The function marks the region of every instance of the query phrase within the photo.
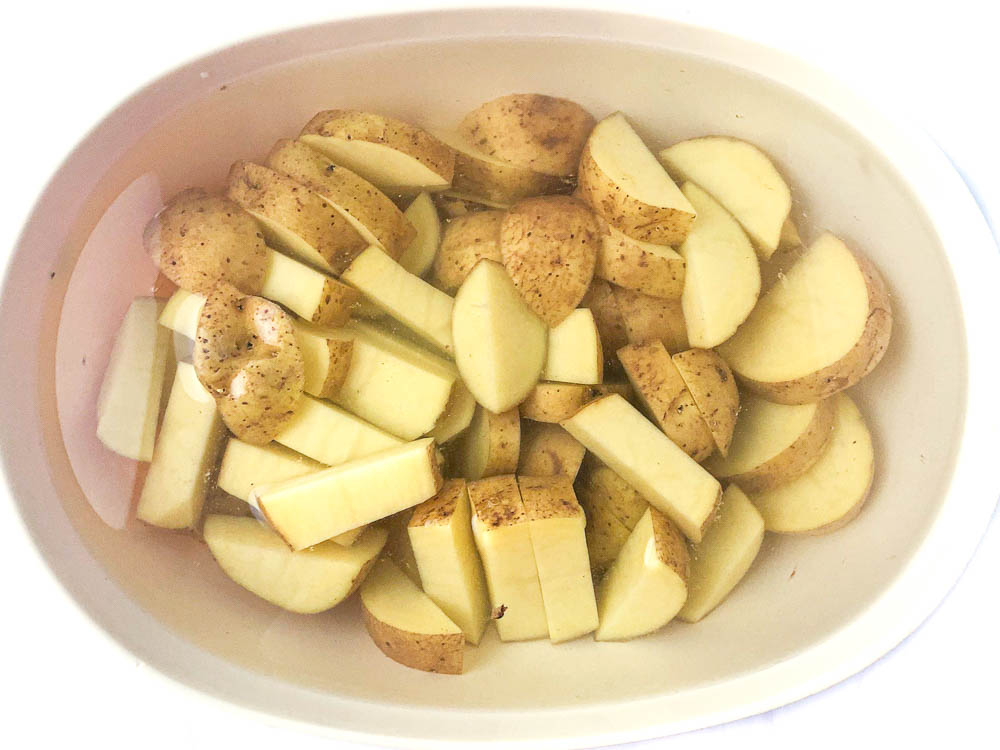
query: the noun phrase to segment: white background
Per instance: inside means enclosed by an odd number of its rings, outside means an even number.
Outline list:
[[[17,3],[4,9],[5,40],[0,49],[0,88],[5,106],[0,122],[4,174],[0,184],[0,254],[12,246],[24,217],[50,174],[80,136],[128,93],[175,65],[210,50],[268,30],[359,13],[490,4],[415,0],[366,0],[357,7],[343,2],[216,3],[181,0],[158,4],[93,1],[70,3]],[[671,3],[618,0],[607,2],[544,3],[657,13],[696,24],[712,26],[784,49],[821,65],[898,116],[913,118],[929,130],[967,174],[994,215],[1000,219],[1000,157],[996,75],[1000,68],[996,13],[991,2],[906,3],[844,0],[829,3],[707,0]],[[36,556],[4,504],[0,509],[0,557],[5,575],[5,605],[1,621],[0,747],[21,748],[95,743],[112,749],[125,746],[202,748],[222,744],[250,749],[294,743],[297,749],[353,747],[284,730],[200,700],[150,677],[148,668],[97,639],[69,635],[81,629],[81,615],[64,603],[44,574]],[[671,739],[670,748],[716,748],[733,744],[818,747],[858,744],[956,741],[973,748],[1000,746],[997,718],[1000,668],[1000,524],[994,522],[968,571],[930,621],[891,654],[861,674],[817,696],[756,718]],[[659,747],[668,741],[653,741],[632,747]]]

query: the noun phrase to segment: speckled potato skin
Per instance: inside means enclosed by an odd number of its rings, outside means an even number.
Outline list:
[[[588,454],[578,479],[577,486],[577,494],[586,493],[590,505],[602,505],[629,530],[633,529],[642,517],[649,505],[645,498],[619,475],[592,454]]]
[[[458,478],[445,480],[438,494],[415,507],[407,525],[410,528],[447,525],[455,512],[457,503],[463,500],[466,492],[467,484],[465,479]]]
[[[589,386],[576,384],[556,383],[539,383],[532,390],[527,397],[519,406],[521,417],[539,422],[558,423],[571,417],[593,398],[593,389]]]
[[[391,200],[375,186],[346,168],[337,166],[322,154],[301,141],[284,139],[276,143],[267,158],[267,166],[302,184],[336,204],[366,227],[373,234],[387,254],[395,260],[399,257],[416,235],[416,230]]]
[[[247,294],[259,293],[267,268],[267,249],[256,220],[226,196],[209,194],[200,188],[192,188],[177,194],[146,225],[143,236],[145,249],[164,276],[181,288],[203,295],[208,295],[219,281],[225,281]]]
[[[690,349],[673,355],[672,360],[710,431],[720,455],[726,456],[733,436],[740,404],[739,394],[734,377],[727,364],[714,350]]]
[[[517,476],[517,482],[528,520],[542,520],[554,518],[572,518],[582,515],[583,511],[577,500],[573,487],[573,481],[569,477],[556,475],[547,477]]]
[[[445,224],[441,244],[433,263],[431,280],[434,285],[453,296],[477,263],[484,258],[502,263],[500,248],[500,231],[504,216],[503,211],[485,210],[471,213],[451,219]]]
[[[339,327],[347,323],[358,304],[362,299],[362,295],[358,290],[343,283],[330,276],[324,283],[323,299],[310,320],[317,325],[332,327]]]
[[[665,515],[651,506],[649,510],[652,518],[654,543],[657,555],[661,562],[675,572],[686,582],[689,576],[690,560],[688,547],[684,536],[675,524]]]
[[[601,170],[591,155],[589,144],[582,151],[578,173],[578,181],[581,194],[594,211],[623,233],[635,239],[663,245],[678,245],[686,238],[695,218],[693,214],[673,208],[653,206],[642,202],[627,194]]]
[[[488,421],[489,456],[483,472],[484,478],[500,474],[513,473],[516,469],[520,453],[520,420],[519,411],[516,407],[505,412],[497,414],[483,410]]]
[[[683,292],[686,269],[685,260],[680,257],[665,257],[651,253],[622,234],[614,235],[609,233],[604,236],[598,253],[595,276],[611,283],[655,297],[670,299],[679,299]]]
[[[261,214],[296,234],[317,250],[330,266],[333,273],[339,274],[369,245],[348,221],[317,194],[294,180],[269,168],[246,161],[237,161],[231,168],[227,182],[229,197],[246,209]]]
[[[456,151],[452,189],[463,194],[480,198],[492,203],[509,204],[528,197],[569,192],[573,187],[572,182],[566,179],[543,174],[523,167],[496,163]]]
[[[671,353],[688,349],[687,328],[680,299],[666,299],[655,297],[622,287],[611,286],[621,315],[627,338],[629,344],[644,344],[660,340]]]
[[[586,452],[586,448],[559,425],[528,420],[521,424],[521,449],[517,470],[518,474],[525,476],[546,476],[563,475],[574,479],[578,474]]]
[[[619,304],[611,284],[601,279],[594,278],[587,292],[581,301],[579,307],[590,309],[594,317],[604,352],[614,352],[629,343],[628,334]]]
[[[366,607],[362,606],[365,627],[376,646],[389,658],[405,666],[424,671],[441,674],[462,674],[465,636],[461,633],[432,635],[411,633],[394,627],[375,618]]]
[[[569,196],[549,196],[525,200],[511,207],[503,219],[501,227],[500,248],[504,266],[527,305],[552,328],[558,325],[576,308],[587,292],[591,282],[601,241],[599,226],[591,211],[581,202]]]
[[[468,483],[467,487],[472,511],[486,529],[497,529],[522,523],[527,521],[516,480],[514,474],[508,474],[481,479]]]
[[[566,177],[575,173],[584,144],[596,122],[593,116],[576,103],[566,99],[537,94],[511,94],[484,103],[468,114],[460,123],[459,132],[480,150],[500,160],[545,174]]]
[[[352,359],[354,342],[350,340],[327,339],[327,345],[329,360],[327,375],[317,395],[322,398],[331,398],[338,393],[349,372]]]

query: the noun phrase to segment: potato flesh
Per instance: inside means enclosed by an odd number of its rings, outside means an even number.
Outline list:
[[[546,362],[541,376],[542,380],[586,384],[597,384],[603,381],[604,356],[594,317],[590,310],[581,308],[573,311],[558,325],[549,329]]]
[[[281,253],[269,250],[269,260],[260,295],[283,305],[306,321],[331,326],[342,325],[350,316],[350,308],[359,296],[356,291],[342,284],[335,279]]]
[[[320,398],[330,398],[338,392],[348,373],[351,363],[354,345],[354,337],[341,329],[324,329],[296,321],[296,336],[303,359],[304,369],[304,392]]]
[[[436,208],[428,192],[421,192],[410,204],[404,212],[405,217],[415,229],[416,234],[399,257],[398,262],[406,271],[421,277],[430,270],[441,242],[442,229]]]
[[[356,416],[332,404],[307,396],[303,396],[291,420],[275,438],[276,442],[328,466],[334,466],[401,445],[403,441]]]
[[[471,423],[456,448],[455,468],[462,477],[469,480],[475,480],[500,474],[509,474],[516,471],[520,447],[520,420],[518,410],[515,408],[497,415],[482,407],[477,407]]]
[[[158,320],[159,324],[193,341],[196,335],[198,320],[206,300],[205,296],[182,289],[177,289],[162,309]]]
[[[460,378],[455,381],[449,401],[444,412],[430,431],[426,433],[428,437],[433,437],[439,445],[449,442],[463,433],[470,426],[476,411],[477,405],[473,396]]]
[[[451,185],[450,181],[427,166],[414,157],[386,145],[353,139],[329,137],[312,134],[301,134],[300,139],[320,151],[336,164],[346,167],[389,194],[444,190]]]

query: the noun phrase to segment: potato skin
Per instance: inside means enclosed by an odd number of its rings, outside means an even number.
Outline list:
[[[579,306],[591,310],[601,339],[602,348],[605,353],[613,352],[630,343],[621,310],[612,285],[602,279],[595,277]]]
[[[504,216],[502,211],[485,210],[478,211],[453,218],[445,224],[441,243],[433,264],[431,281],[438,288],[453,295],[477,263],[484,258],[502,263],[500,247],[500,230]]]
[[[376,646],[389,658],[405,666],[428,672],[443,674],[461,674],[463,669],[464,634],[460,633],[429,635],[410,633],[378,620],[362,605],[365,627]]]
[[[497,159],[544,174],[565,177],[575,173],[584,144],[596,122],[593,116],[576,103],[566,99],[537,94],[510,94],[484,103],[465,116],[458,131],[478,148]]]
[[[656,254],[643,247],[623,233],[608,231],[604,236],[598,254],[595,276],[617,285],[651,296],[669,299],[679,299],[683,293],[685,277],[685,261],[670,248],[664,248],[664,254]]]
[[[520,457],[517,468],[517,474],[525,476],[546,476],[563,475],[575,480],[587,450],[560,425],[529,420],[521,424],[521,434]]]
[[[550,194],[570,192],[573,184],[564,178],[542,174],[526,168],[507,164],[500,164],[460,151],[455,151],[455,163],[452,189],[473,199],[478,198],[490,203],[509,205],[524,198]]]
[[[734,376],[725,361],[713,350],[691,349],[672,355],[672,361],[692,396],[701,415],[710,430],[719,453],[726,457],[731,442],[739,410],[740,400]]]
[[[611,286],[621,315],[629,344],[644,344],[661,340],[669,352],[674,353],[688,348],[687,329],[680,299],[666,299],[655,297],[622,287]]]
[[[569,418],[593,398],[593,387],[585,385],[543,382],[536,385],[519,407],[521,416],[527,419],[542,422],[557,423]]]
[[[519,412],[516,407],[498,414],[493,413],[481,406],[477,406],[477,410],[470,425],[461,435],[453,450],[453,470],[466,479],[472,481],[494,476],[515,473],[519,461],[521,438],[521,425]],[[476,448],[475,441],[482,436],[480,430],[485,430],[486,452],[486,462],[480,467],[473,462],[473,453]]]

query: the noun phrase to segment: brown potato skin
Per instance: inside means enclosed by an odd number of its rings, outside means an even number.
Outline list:
[[[665,257],[648,252],[622,233],[614,234],[609,232],[604,235],[598,253],[594,276],[609,282],[650,296],[668,299],[678,299],[682,296],[686,272],[686,264],[682,257]]]
[[[320,390],[319,397],[329,399],[334,397],[339,391],[349,372],[352,359],[354,342],[350,340],[327,339],[327,345],[329,360],[327,376]]]
[[[591,386],[561,383],[549,383],[543,382],[536,385],[519,407],[520,413],[523,418],[541,422],[558,423],[571,417],[593,397],[593,390]]]
[[[428,672],[443,674],[461,674],[463,669],[464,636],[462,633],[433,635],[408,633],[377,619],[362,605],[365,627],[376,646],[389,658],[405,666]]]
[[[453,470],[471,481],[494,476],[515,473],[520,455],[521,425],[519,411],[517,407],[498,414],[493,413],[481,406],[477,406],[486,422],[488,445],[486,462],[479,476],[469,476],[473,473],[466,457],[469,452],[468,442],[473,439],[474,430],[467,428],[459,437],[455,449]],[[480,414],[473,416],[474,421]]]
[[[658,557],[663,564],[675,571],[686,583],[689,577],[690,555],[685,537],[674,522],[655,508],[649,507],[653,524],[653,535],[656,552]]]
[[[612,285],[602,279],[594,278],[579,306],[585,308],[590,309],[594,317],[604,352],[614,352],[629,343],[628,334],[619,304]]]
[[[500,248],[500,230],[504,217],[503,211],[485,210],[462,215],[448,221],[443,228],[442,241],[432,267],[431,282],[441,290],[453,295],[477,263],[484,258],[502,263]]]
[[[614,295],[620,311],[629,344],[644,344],[660,340],[670,353],[674,353],[689,348],[686,324],[680,300],[659,298],[621,287],[613,286]]]
[[[529,197],[570,192],[573,183],[563,178],[547,175],[522,167],[506,164],[497,164],[460,151],[455,151],[455,165],[452,189],[473,199],[480,198],[487,202],[508,205]]]
[[[710,430],[719,453],[726,457],[732,439],[740,404],[739,394],[733,374],[725,361],[713,350],[691,349],[672,355],[672,361],[692,396],[701,415]]]
[[[311,321],[318,325],[332,327],[339,327],[347,323],[356,305],[362,300],[362,294],[357,290],[330,276],[324,283],[324,292],[323,301],[313,314]]]
[[[587,450],[560,425],[528,420],[521,424],[520,456],[516,472],[523,476],[552,476],[559,475],[568,476],[571,480],[576,478]]]

